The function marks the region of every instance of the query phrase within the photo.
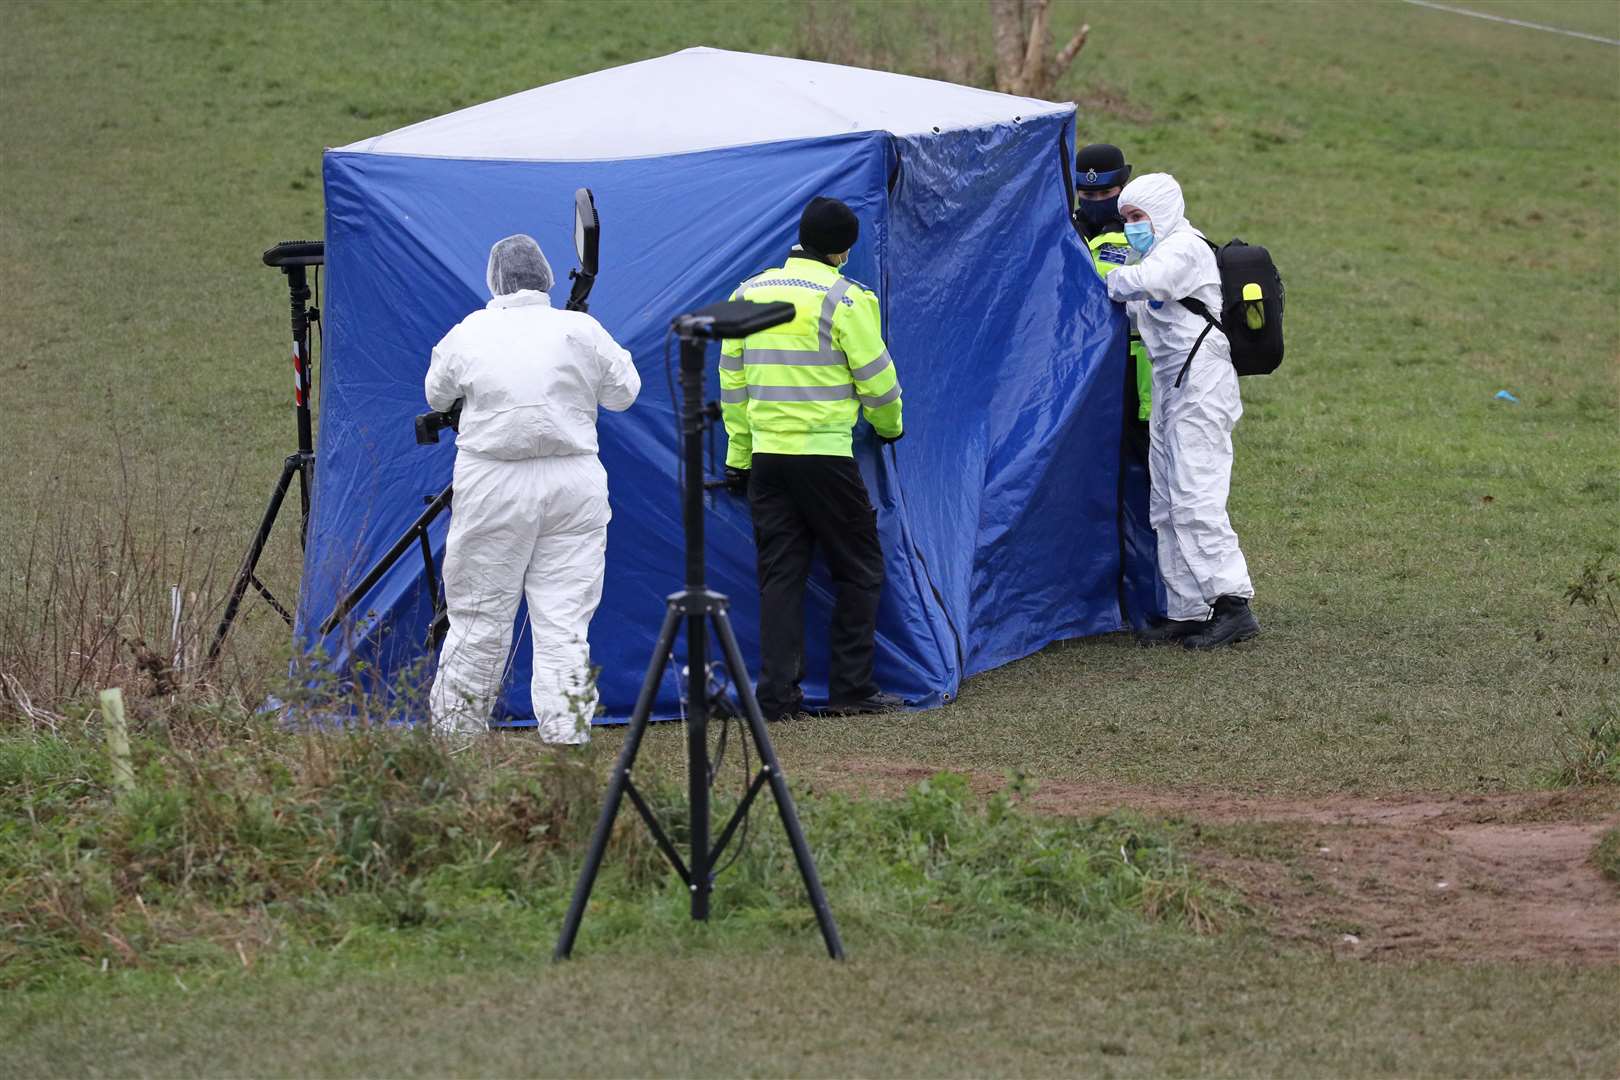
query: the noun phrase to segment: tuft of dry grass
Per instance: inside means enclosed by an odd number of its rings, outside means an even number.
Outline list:
[[[240,556],[227,553],[227,535],[202,528],[211,511],[174,492],[160,470],[144,478],[132,474],[129,455],[120,453],[120,466],[99,501],[65,499],[37,511],[31,525],[11,541],[0,580],[0,725],[17,724],[52,730],[97,690],[117,685],[144,701],[256,701],[269,686],[264,673],[274,669],[258,640],[252,657],[229,655],[212,668],[203,663],[204,651],[223,606],[223,597]]]
[[[989,29],[966,17],[961,6],[904,0],[879,6],[851,4],[845,0],[806,0],[799,9],[795,39],[797,57],[847,66],[888,71],[979,87],[993,86],[994,70],[989,50]],[[851,33],[852,26],[858,26],[862,32]]]

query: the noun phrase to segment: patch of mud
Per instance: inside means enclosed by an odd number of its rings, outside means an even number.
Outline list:
[[[1220,843],[1196,851],[1194,859],[1210,876],[1237,889],[1264,915],[1270,930],[1282,938],[1323,946],[1342,956],[1406,959],[1485,960],[1532,960],[1592,964],[1620,963],[1620,891],[1601,877],[1589,859],[1603,827],[1589,824],[1441,825],[1423,822],[1409,825],[1310,826],[1264,858],[1224,851]]]
[[[1604,830],[1620,822],[1620,797],[1611,791],[1541,792],[1487,795],[1275,798],[1209,790],[1175,791],[1119,785],[1042,781],[1028,803],[1043,813],[1093,815],[1119,809],[1188,823],[1193,858],[1208,876],[1238,891],[1261,914],[1270,932],[1282,939],[1330,949],[1338,956],[1375,959],[1526,960],[1590,964],[1620,964],[1620,888],[1602,877],[1590,857]],[[937,770],[920,764],[846,761],[814,776],[819,786],[884,795],[896,794]],[[1006,786],[1001,777],[974,776],[975,786],[987,793]]]

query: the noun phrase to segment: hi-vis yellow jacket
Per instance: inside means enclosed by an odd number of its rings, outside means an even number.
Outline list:
[[[722,345],[720,363],[721,405],[729,442],[726,465],[749,469],[753,453],[852,456],[851,429],[857,419],[858,404],[879,435],[897,438],[902,432],[901,389],[894,365],[881,336],[879,304],[875,294],[814,257],[795,254],[780,268],[766,271],[741,284],[730,299],[794,304],[797,316],[791,321],[741,339],[728,339]]]
[[[1104,278],[1115,269],[1125,264],[1130,248],[1125,233],[1117,231],[1110,231],[1091,238],[1088,242],[1097,272]],[[1129,338],[1129,352],[1134,369],[1134,376],[1138,392],[1139,420],[1146,423],[1150,416],[1152,393],[1151,363],[1143,342],[1133,329]]]

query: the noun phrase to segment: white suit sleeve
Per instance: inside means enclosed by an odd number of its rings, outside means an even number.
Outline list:
[[[450,334],[432,349],[430,364],[425,380],[425,391],[427,402],[432,409],[445,412],[459,399],[465,396],[460,369],[459,358],[450,345]]]
[[[630,353],[618,344],[600,324],[595,324],[587,345],[596,355],[602,366],[602,374],[598,389],[598,399],[601,406],[611,411],[625,411],[635,402],[641,387],[641,380]]]
[[[1116,301],[1148,300],[1173,301],[1191,296],[1195,290],[1206,282],[1194,252],[1180,246],[1153,252],[1140,263],[1117,268],[1107,275],[1105,282],[1110,299]]]

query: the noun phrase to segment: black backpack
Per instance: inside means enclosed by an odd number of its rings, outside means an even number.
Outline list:
[[[1222,318],[1217,322],[1205,304],[1194,298],[1180,299],[1179,304],[1205,319],[1208,324],[1197,339],[1174,385],[1179,388],[1199,347],[1211,329],[1220,329],[1229,341],[1232,364],[1239,376],[1270,374],[1281,364],[1284,355],[1283,322],[1285,291],[1280,275],[1267,249],[1235,239],[1220,247],[1207,240],[1216,256],[1222,295]]]

